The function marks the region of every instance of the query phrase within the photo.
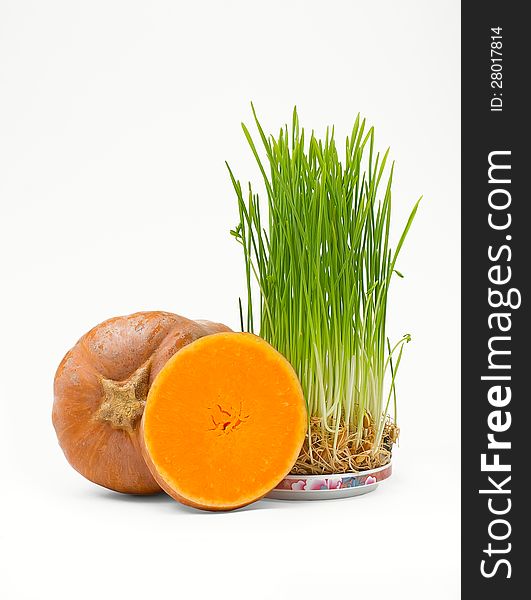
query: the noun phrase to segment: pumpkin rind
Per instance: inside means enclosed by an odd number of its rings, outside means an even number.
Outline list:
[[[140,445],[140,422],[147,393],[154,379],[170,357],[184,346],[203,336],[231,330],[224,325],[207,321],[193,321],[172,313],[153,311],[112,318],[95,327],[82,337],[63,359],[56,373],[54,384],[54,402],[52,418],[60,445],[69,463],[87,479],[115,491],[134,494],[151,494],[161,492],[160,487],[152,476],[142,457]]]

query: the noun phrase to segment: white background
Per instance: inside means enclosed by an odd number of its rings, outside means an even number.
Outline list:
[[[459,597],[459,162],[459,2],[408,1],[280,1],[256,2],[0,1],[0,118],[1,396],[0,595],[4,600],[91,599],[166,597],[243,599],[349,597],[447,600]],[[238,216],[224,162],[227,158],[241,179],[258,179],[239,122],[250,121],[249,101],[253,99],[268,131],[289,120],[294,103],[308,129],[334,124],[339,138],[346,136],[358,110],[375,125],[380,148],[390,145],[397,162],[394,190],[395,224],[402,225],[414,200],[423,193],[424,200],[398,265],[407,278],[395,280],[389,325],[393,337],[412,332],[399,377],[401,444],[395,455],[395,474],[373,494],[348,500],[307,503],[260,502],[235,513],[212,514],[186,509],[163,495],[144,499],[113,494],[86,481],[68,466],[57,444],[51,422],[53,374],[62,356],[87,329],[109,317],[141,310],[161,309],[238,326],[237,297],[243,286],[243,265],[238,246],[228,233]]]

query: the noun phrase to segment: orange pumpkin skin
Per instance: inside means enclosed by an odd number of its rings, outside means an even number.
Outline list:
[[[52,420],[61,447],[70,465],[90,481],[115,491],[133,494],[153,494],[161,491],[142,457],[140,442],[141,433],[140,424],[149,387],[168,359],[184,346],[203,336],[231,330],[224,325],[207,321],[193,321],[169,312],[153,311],[112,318],[96,326],[81,338],[62,360],[55,375]]]

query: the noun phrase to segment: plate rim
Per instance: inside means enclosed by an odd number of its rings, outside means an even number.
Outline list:
[[[391,461],[385,465],[376,469],[354,472],[353,471],[340,473],[314,474],[309,475],[301,474],[289,474],[283,477],[281,481],[288,479],[324,479],[334,477],[358,477],[362,476],[369,475],[380,472],[393,466]],[[305,491],[303,490],[297,490],[300,491]]]

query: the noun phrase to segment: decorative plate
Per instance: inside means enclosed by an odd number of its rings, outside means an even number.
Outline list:
[[[266,496],[270,498],[290,500],[315,500],[340,498],[361,495],[375,490],[379,483],[390,477],[392,473],[392,465],[388,464],[380,468],[358,473],[348,473],[325,475],[288,475]]]

